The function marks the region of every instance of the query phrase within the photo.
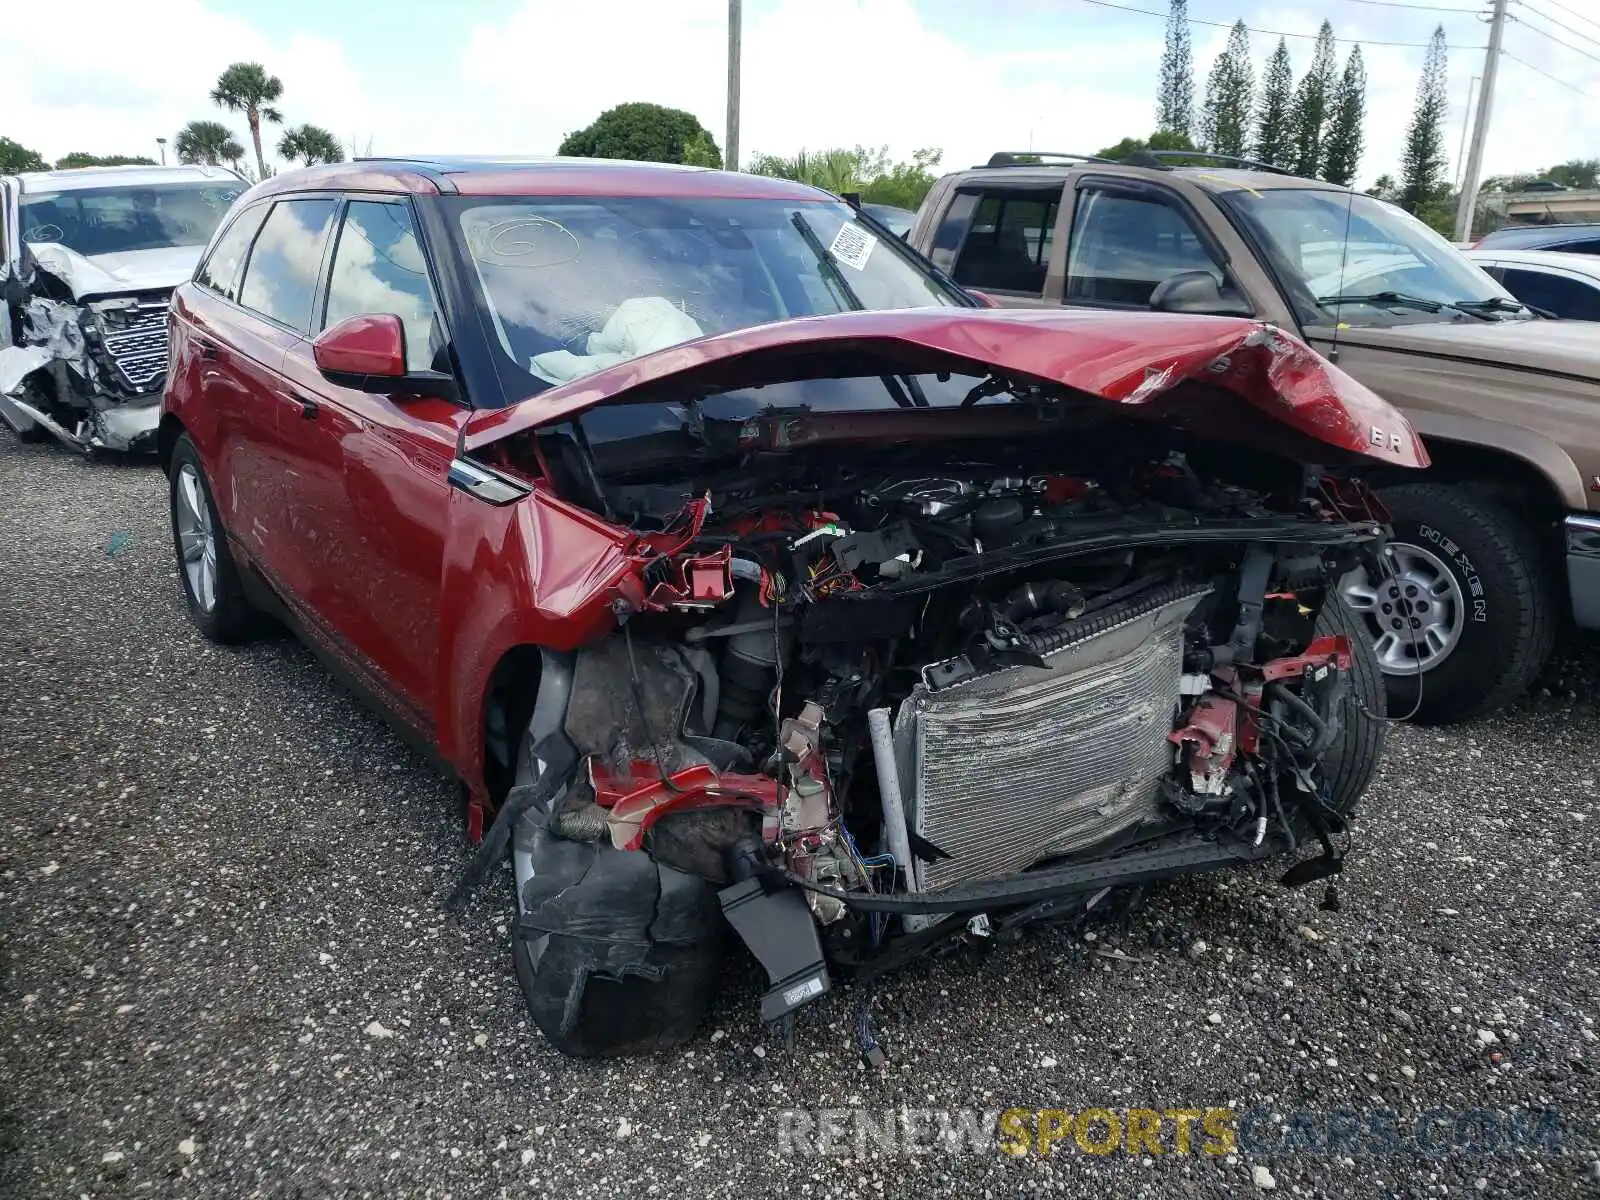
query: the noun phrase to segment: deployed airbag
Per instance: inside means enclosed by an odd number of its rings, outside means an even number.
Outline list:
[[[621,302],[602,328],[588,336],[585,356],[563,349],[533,356],[530,363],[531,372],[550,383],[563,383],[641,355],[702,336],[704,332],[698,324],[670,301],[662,297],[635,297]]]

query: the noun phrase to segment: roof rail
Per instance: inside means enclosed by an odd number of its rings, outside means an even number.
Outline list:
[[[1293,177],[1294,172],[1253,159],[1198,150],[1145,150],[1135,151],[1127,160],[1136,163],[1141,158],[1154,159],[1157,166],[1165,166],[1165,160],[1198,158],[1239,167]]]
[[[998,152],[992,155],[985,165],[992,168],[1018,166],[1049,165],[1046,160],[1054,160],[1070,162],[1107,162],[1114,161],[1097,156],[1069,153],[1028,150],[1015,152]]]

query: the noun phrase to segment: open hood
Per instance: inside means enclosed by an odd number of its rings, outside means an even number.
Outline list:
[[[503,409],[480,411],[467,420],[463,443],[469,453],[521,432],[567,419],[598,404],[678,398],[806,379],[950,372],[981,376],[999,373],[1015,382],[1057,385],[1119,404],[1144,404],[1190,379],[1231,389],[1266,416],[1328,444],[1399,466],[1425,467],[1428,456],[1412,425],[1396,409],[1292,336],[1261,323],[1235,318],[1074,310],[931,309],[848,312],[764,325],[697,339],[618,364],[555,387]]]
[[[203,245],[170,247],[86,256],[58,243],[33,243],[27,249],[39,267],[60,279],[71,290],[74,300],[81,302],[96,297],[136,292],[174,289],[191,277],[204,249]]]

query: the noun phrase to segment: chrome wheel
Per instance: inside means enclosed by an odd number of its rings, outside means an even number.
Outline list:
[[[185,462],[179,469],[174,492],[174,521],[186,583],[191,596],[201,612],[208,613],[215,607],[217,592],[217,569],[216,544],[209,506],[196,467]]]
[[[1381,668],[1386,675],[1411,675],[1425,672],[1440,664],[1458,643],[1465,619],[1466,603],[1460,584],[1442,559],[1426,548],[1406,543],[1391,543],[1386,550],[1388,575],[1374,582],[1363,569],[1354,570],[1341,581],[1340,591],[1345,604],[1363,619]]]

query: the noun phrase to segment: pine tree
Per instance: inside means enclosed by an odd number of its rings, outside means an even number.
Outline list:
[[[1241,19],[1232,27],[1226,47],[1216,60],[1209,77],[1206,98],[1201,118],[1200,140],[1207,149],[1217,154],[1242,157],[1246,151],[1253,99],[1254,73],[1250,58],[1248,30]]]
[[[1445,34],[1441,26],[1436,28],[1425,55],[1417,92],[1416,107],[1406,135],[1401,164],[1401,186],[1399,202],[1407,211],[1415,213],[1424,204],[1439,197],[1445,188],[1444,123],[1448,113]]]
[[[1359,165],[1364,143],[1363,131],[1366,79],[1360,46],[1351,49],[1334,96],[1322,168],[1322,177],[1329,182],[1348,186],[1353,184]]]
[[[1292,138],[1291,121],[1294,85],[1290,58],[1285,38],[1281,38],[1268,63],[1263,82],[1263,88],[1256,116],[1253,157],[1266,164],[1286,168],[1292,162]]]
[[[1157,130],[1189,136],[1192,124],[1194,100],[1192,51],[1187,13],[1187,0],[1170,0],[1165,50],[1161,61],[1157,119]]]
[[[1296,90],[1290,123],[1292,152],[1290,168],[1295,174],[1310,178],[1317,177],[1322,160],[1325,129],[1336,84],[1335,46],[1331,23],[1325,20],[1319,31],[1311,64]]]

